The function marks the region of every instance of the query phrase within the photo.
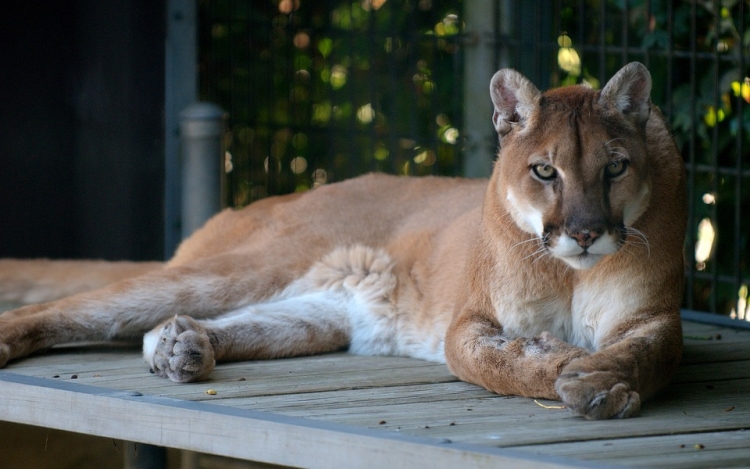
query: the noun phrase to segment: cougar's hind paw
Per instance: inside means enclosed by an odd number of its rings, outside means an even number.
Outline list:
[[[159,376],[166,377],[175,382],[193,382],[205,379],[215,366],[214,351],[205,329],[195,320],[186,316],[176,316],[170,320],[146,334],[144,338],[144,357],[153,372]]]

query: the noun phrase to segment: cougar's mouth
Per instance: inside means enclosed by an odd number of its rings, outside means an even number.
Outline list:
[[[554,242],[545,243],[548,250],[553,256],[565,262],[573,268],[583,270],[592,268],[602,259],[608,255],[616,253],[620,247],[620,243],[617,235],[608,232],[604,232],[593,239],[570,236],[566,234],[561,234],[556,238]]]
[[[593,254],[586,250],[580,254],[572,256],[564,257],[559,258],[572,267],[579,270],[584,270],[589,269],[595,266],[605,255],[603,254]]]

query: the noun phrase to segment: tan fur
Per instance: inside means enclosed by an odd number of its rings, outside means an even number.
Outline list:
[[[650,77],[642,64],[628,64],[600,92],[582,86],[541,93],[521,75],[506,69],[492,78],[491,91],[501,148],[491,181],[370,175],[298,194],[266,199],[240,211],[223,211],[182,244],[174,258],[161,269],[149,264],[142,275],[123,279],[99,289],[44,304],[29,306],[0,315],[0,364],[63,342],[136,337],[146,332],[143,354],[155,373],[179,382],[205,379],[217,361],[281,357],[325,352],[347,347],[354,353],[405,355],[446,362],[456,376],[501,393],[563,400],[574,412],[590,419],[635,416],[642,402],[665,385],[681,357],[680,303],[683,272],[682,249],[686,218],[684,169],[660,114],[649,102]],[[28,275],[24,264],[0,262],[0,299],[35,298],[27,292],[44,290],[44,285],[13,280]],[[73,291],[51,287],[48,295]]]
[[[138,276],[163,267],[162,262],[133,262],[123,261],[113,262],[93,260],[56,260],[38,259],[34,260],[0,259],[0,301],[15,303],[29,304],[46,302],[83,292],[93,290],[124,279]]]

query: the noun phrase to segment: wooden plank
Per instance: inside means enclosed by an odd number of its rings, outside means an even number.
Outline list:
[[[653,441],[653,453],[634,454],[627,465],[669,465],[671,459],[658,456],[659,439],[671,434],[688,438],[692,433],[714,435],[750,427],[750,409],[745,402],[750,392],[750,333],[708,325],[686,325],[685,358],[670,388],[645,405],[641,417],[624,421],[589,422],[572,416],[566,409],[544,409],[530,399],[499,396],[458,380],[449,373],[445,365],[398,357],[364,357],[336,354],[285,360],[251,361],[219,365],[208,382],[179,385],[149,374],[136,346],[57,347],[53,352],[10,363],[8,375],[27,375],[34,383],[0,382],[0,419],[93,433],[111,437],[172,446],[235,457],[259,459],[248,452],[238,456],[230,446],[246,444],[226,432],[245,432],[253,438],[280,438],[288,445],[298,445],[296,438],[310,438],[332,450],[358,458],[391,451],[391,440],[417,438],[420,443],[407,451],[430,454],[427,459],[408,460],[419,466],[443,455],[432,446],[446,447],[438,442],[450,440],[451,449],[473,453],[520,446],[526,448],[561,448],[587,441],[593,447],[611,441]],[[262,412],[260,420],[293,419],[295,429],[273,427],[281,433],[263,433],[255,417],[258,410],[275,412],[275,417]],[[296,426],[301,421],[308,434],[319,434],[317,425],[355,436],[338,439],[331,434],[310,437]],[[722,464],[742,463],[743,447],[727,448]],[[390,442],[384,444],[357,438],[358,432],[369,432]],[[266,447],[267,462],[293,465]],[[709,450],[687,456],[706,465],[712,456]],[[604,455],[595,461],[623,462],[621,457]],[[454,464],[469,464],[456,455],[448,457]],[[72,386],[79,397],[59,394]],[[380,459],[382,464],[402,464],[393,459]],[[304,459],[300,451],[292,456],[298,464]],[[31,409],[31,416],[23,418],[22,408]],[[136,436],[142,426],[145,430],[142,439]],[[216,395],[205,394],[206,389],[216,390]],[[407,452],[406,447],[397,446],[397,451]],[[9,394],[17,400],[6,403]],[[146,395],[129,395],[128,390]],[[37,423],[14,419],[34,419]]]
[[[703,341],[697,342],[686,342],[684,346],[682,364],[709,363],[745,360],[750,360],[750,335],[745,334],[745,342],[739,342],[720,341],[710,342]]]
[[[19,373],[26,373],[31,374],[35,373],[52,374],[86,372],[94,372],[108,370],[115,370],[136,367],[148,374],[148,369],[141,357],[139,349],[132,346],[95,344],[97,345],[56,348],[41,354],[37,354],[10,362],[6,368],[15,370]]]
[[[643,466],[669,468],[705,468],[710,460],[710,467],[729,467],[750,466],[750,431],[696,433],[642,438],[631,438],[611,440],[584,441],[571,443],[531,446],[522,446],[516,448],[534,454],[539,454],[575,457],[582,460],[608,462],[633,467]]]
[[[682,323],[683,335],[687,339],[707,340],[728,341],[746,341],[750,331],[742,329],[735,329],[713,324],[707,324],[684,321]]]
[[[181,390],[188,399],[205,383],[244,381],[240,388],[243,395],[285,394],[303,392],[319,392],[327,390],[456,381],[444,365],[423,361],[392,357],[361,357],[339,354],[283,360],[221,364],[208,382],[194,385],[177,385],[150,375],[137,350],[132,347],[71,348],[56,350],[48,354],[32,357],[12,363],[7,368],[19,373],[43,377],[59,376],[63,380],[75,375],[83,382],[114,388],[137,387],[143,392],[179,397]],[[732,379],[750,375],[750,335],[745,333],[746,343],[686,343],[684,363],[675,377],[675,382],[702,380]],[[326,381],[326,387],[309,387],[310,383]],[[315,380],[299,379],[314,376]]]
[[[678,370],[671,382],[671,386],[681,383],[694,382],[704,382],[708,383],[716,381],[739,379],[750,377],[750,359],[743,361],[734,361],[707,363],[701,363],[682,365]]]
[[[310,468],[357,468],[410,467],[453,468],[458,467],[494,468],[507,465],[532,468],[582,467],[580,462],[556,457],[529,457],[528,453],[462,444],[345,426],[211,405],[102,389],[84,385],[0,372],[0,419],[60,429],[269,463]]]
[[[332,391],[289,395],[283,394],[247,397],[235,397],[224,402],[222,393],[217,394],[212,402],[222,405],[231,405],[239,408],[260,409],[294,415],[301,415],[318,411],[323,412],[331,408],[345,408],[354,411],[358,409],[367,409],[377,405],[386,406],[404,404],[414,404],[430,402],[447,403],[446,405],[458,405],[464,401],[474,402],[477,398],[492,398],[499,397],[480,387],[461,382],[439,383],[428,385],[408,385],[387,387]]]
[[[680,384],[672,396],[664,396],[646,405],[642,417],[624,422],[588,422],[570,416],[567,411],[543,409],[529,399],[497,396],[465,383],[451,383],[342,390],[302,394],[283,394],[249,397],[227,397],[220,383],[214,383],[218,394],[210,396],[204,394],[205,387],[197,387],[196,396],[216,404],[237,408],[262,410],[335,422],[480,444],[507,446],[532,442],[545,443],[574,439],[580,436],[595,439],[599,438],[723,429],[743,428],[750,419],[743,397],[750,392],[748,379],[714,384],[710,390],[705,383]],[[731,407],[735,407],[732,411],[724,412]]]
[[[547,409],[538,406],[532,399],[492,396],[444,401],[426,399],[422,402],[394,403],[379,404],[374,398],[369,406],[347,406],[350,392],[343,392],[327,405],[319,403],[314,407],[285,409],[279,401],[266,406],[265,399],[258,398],[252,407],[269,409],[286,414],[372,428],[381,427],[406,433],[502,447],[530,444],[544,444],[582,439],[620,438],[685,432],[740,429],[748,426],[750,421],[750,407],[745,402],[750,392],[750,379],[718,383],[709,391],[703,383],[682,385],[645,406],[640,418],[621,421],[590,422],[573,416],[565,410]],[[546,400],[544,404],[557,404]],[[241,405],[236,400],[233,405]]]
[[[342,366],[329,362],[317,364],[305,358],[269,362],[267,367],[259,367],[259,362],[245,362],[241,364],[221,364],[207,382],[190,385],[178,385],[150,375],[137,352],[125,351],[109,351],[98,353],[51,355],[23,360],[11,364],[8,369],[33,376],[66,379],[74,375],[83,382],[112,388],[135,387],[152,394],[163,394],[178,397],[180,391],[184,391],[185,396],[194,395],[196,388],[208,383],[219,383],[243,380],[240,388],[243,395],[286,394],[304,392],[320,392],[328,390],[458,381],[443,366],[417,361],[408,364],[379,357],[373,359],[386,361],[378,368],[371,368],[367,361],[358,363],[357,359],[371,357],[349,357],[350,366]],[[750,353],[743,352],[750,347],[740,347],[731,344],[711,345],[707,350],[698,345],[686,349],[686,356],[698,356],[702,359],[686,359],[674,377],[673,382],[708,381],[740,378],[750,376]],[[312,386],[313,382],[327,381],[325,387]],[[307,376],[314,376],[316,380],[302,380]],[[708,359],[718,355],[713,361]]]
[[[633,423],[619,423],[613,427],[572,418],[567,412],[543,409],[529,399],[496,396],[475,386],[458,382],[440,366],[416,360],[375,357],[357,357],[338,354],[317,357],[236,364],[220,367],[214,381],[185,385],[175,384],[141,372],[102,380],[83,376],[78,380],[118,389],[136,390],[145,394],[189,400],[205,400],[216,404],[245,409],[272,410],[286,415],[299,416],[374,428],[383,428],[420,435],[441,437],[476,443],[504,446],[546,441],[563,441],[571,435],[569,428],[575,428],[592,438],[664,433],[693,424],[683,418],[683,412],[698,412],[701,416],[696,430],[738,428],[735,420],[715,422],[714,413],[737,404],[737,392],[749,392],[747,379],[713,383],[716,377],[735,378],[749,375],[747,366],[732,369],[733,364],[693,365],[667,392],[677,389],[678,393],[658,404],[647,403],[643,416]],[[359,376],[368,374],[381,369],[380,378],[361,385]],[[87,354],[77,359],[72,355],[66,358],[85,366]],[[245,376],[248,370],[255,373],[244,381],[238,381],[236,376]],[[140,371],[138,356],[127,359]],[[26,366],[20,371],[35,372],[40,370]],[[210,388],[217,390],[217,395],[204,394]],[[685,400],[690,407],[679,407]],[[747,410],[738,409],[735,417]],[[717,375],[717,366],[725,369]]]
[[[177,384],[144,373],[137,357],[128,360],[136,366],[130,373],[119,370],[114,377],[91,372],[100,368],[90,365],[87,354],[82,358],[74,359],[74,363],[86,364],[86,370],[80,367],[67,369],[78,377],[78,382],[97,385],[113,389],[136,390],[145,394],[192,400],[205,400],[219,404],[251,409],[274,410],[293,415],[302,415],[312,412],[326,413],[326,408],[350,409],[357,407],[370,407],[400,404],[452,401],[456,404],[469,398],[474,399],[502,398],[473,385],[458,382],[444,370],[433,374],[441,366],[423,366],[426,362],[402,359],[386,359],[367,357],[352,357],[344,355],[249,363],[250,369],[259,364],[264,371],[256,370],[260,378],[252,377],[239,382],[237,377],[246,375],[244,367],[220,368],[212,381],[192,384]],[[718,380],[739,378],[750,375],[750,362],[731,363],[689,365],[681,367],[673,386],[690,382],[710,383]],[[367,382],[359,379],[361,363],[354,362],[371,363],[365,368],[386,370],[377,382],[370,375]],[[342,357],[345,361],[336,374],[326,370],[337,367],[331,363]],[[31,370],[28,366],[18,371],[32,372],[34,376],[53,376],[48,373],[39,373],[40,369]],[[538,411],[533,401],[525,400],[523,407]],[[217,395],[204,394],[207,389],[216,389]],[[437,387],[421,386],[420,383],[441,384]],[[59,379],[69,379],[72,375],[64,374]],[[518,407],[519,403],[514,401],[511,406]],[[374,360],[380,361],[379,365],[372,364]]]
[[[212,373],[209,380],[199,383],[177,384],[150,374],[137,355],[121,352],[120,368],[114,373],[106,369],[108,361],[97,360],[103,355],[87,352],[81,357],[66,355],[63,360],[58,356],[53,358],[38,357],[17,362],[7,368],[11,371],[37,377],[61,376],[64,380],[75,374],[82,383],[95,384],[113,389],[135,389],[145,394],[158,395],[195,400],[205,399],[204,391],[209,387],[221,387],[223,397],[303,393],[401,385],[452,382],[458,381],[447,369],[445,365],[425,361],[395,357],[364,357],[345,354],[335,354],[293,359],[222,364]]]

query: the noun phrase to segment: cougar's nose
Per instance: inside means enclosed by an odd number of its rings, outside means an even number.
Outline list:
[[[583,248],[589,248],[593,244],[595,240],[601,236],[601,232],[592,230],[583,229],[572,233],[568,233],[569,236],[576,240],[577,244]]]

